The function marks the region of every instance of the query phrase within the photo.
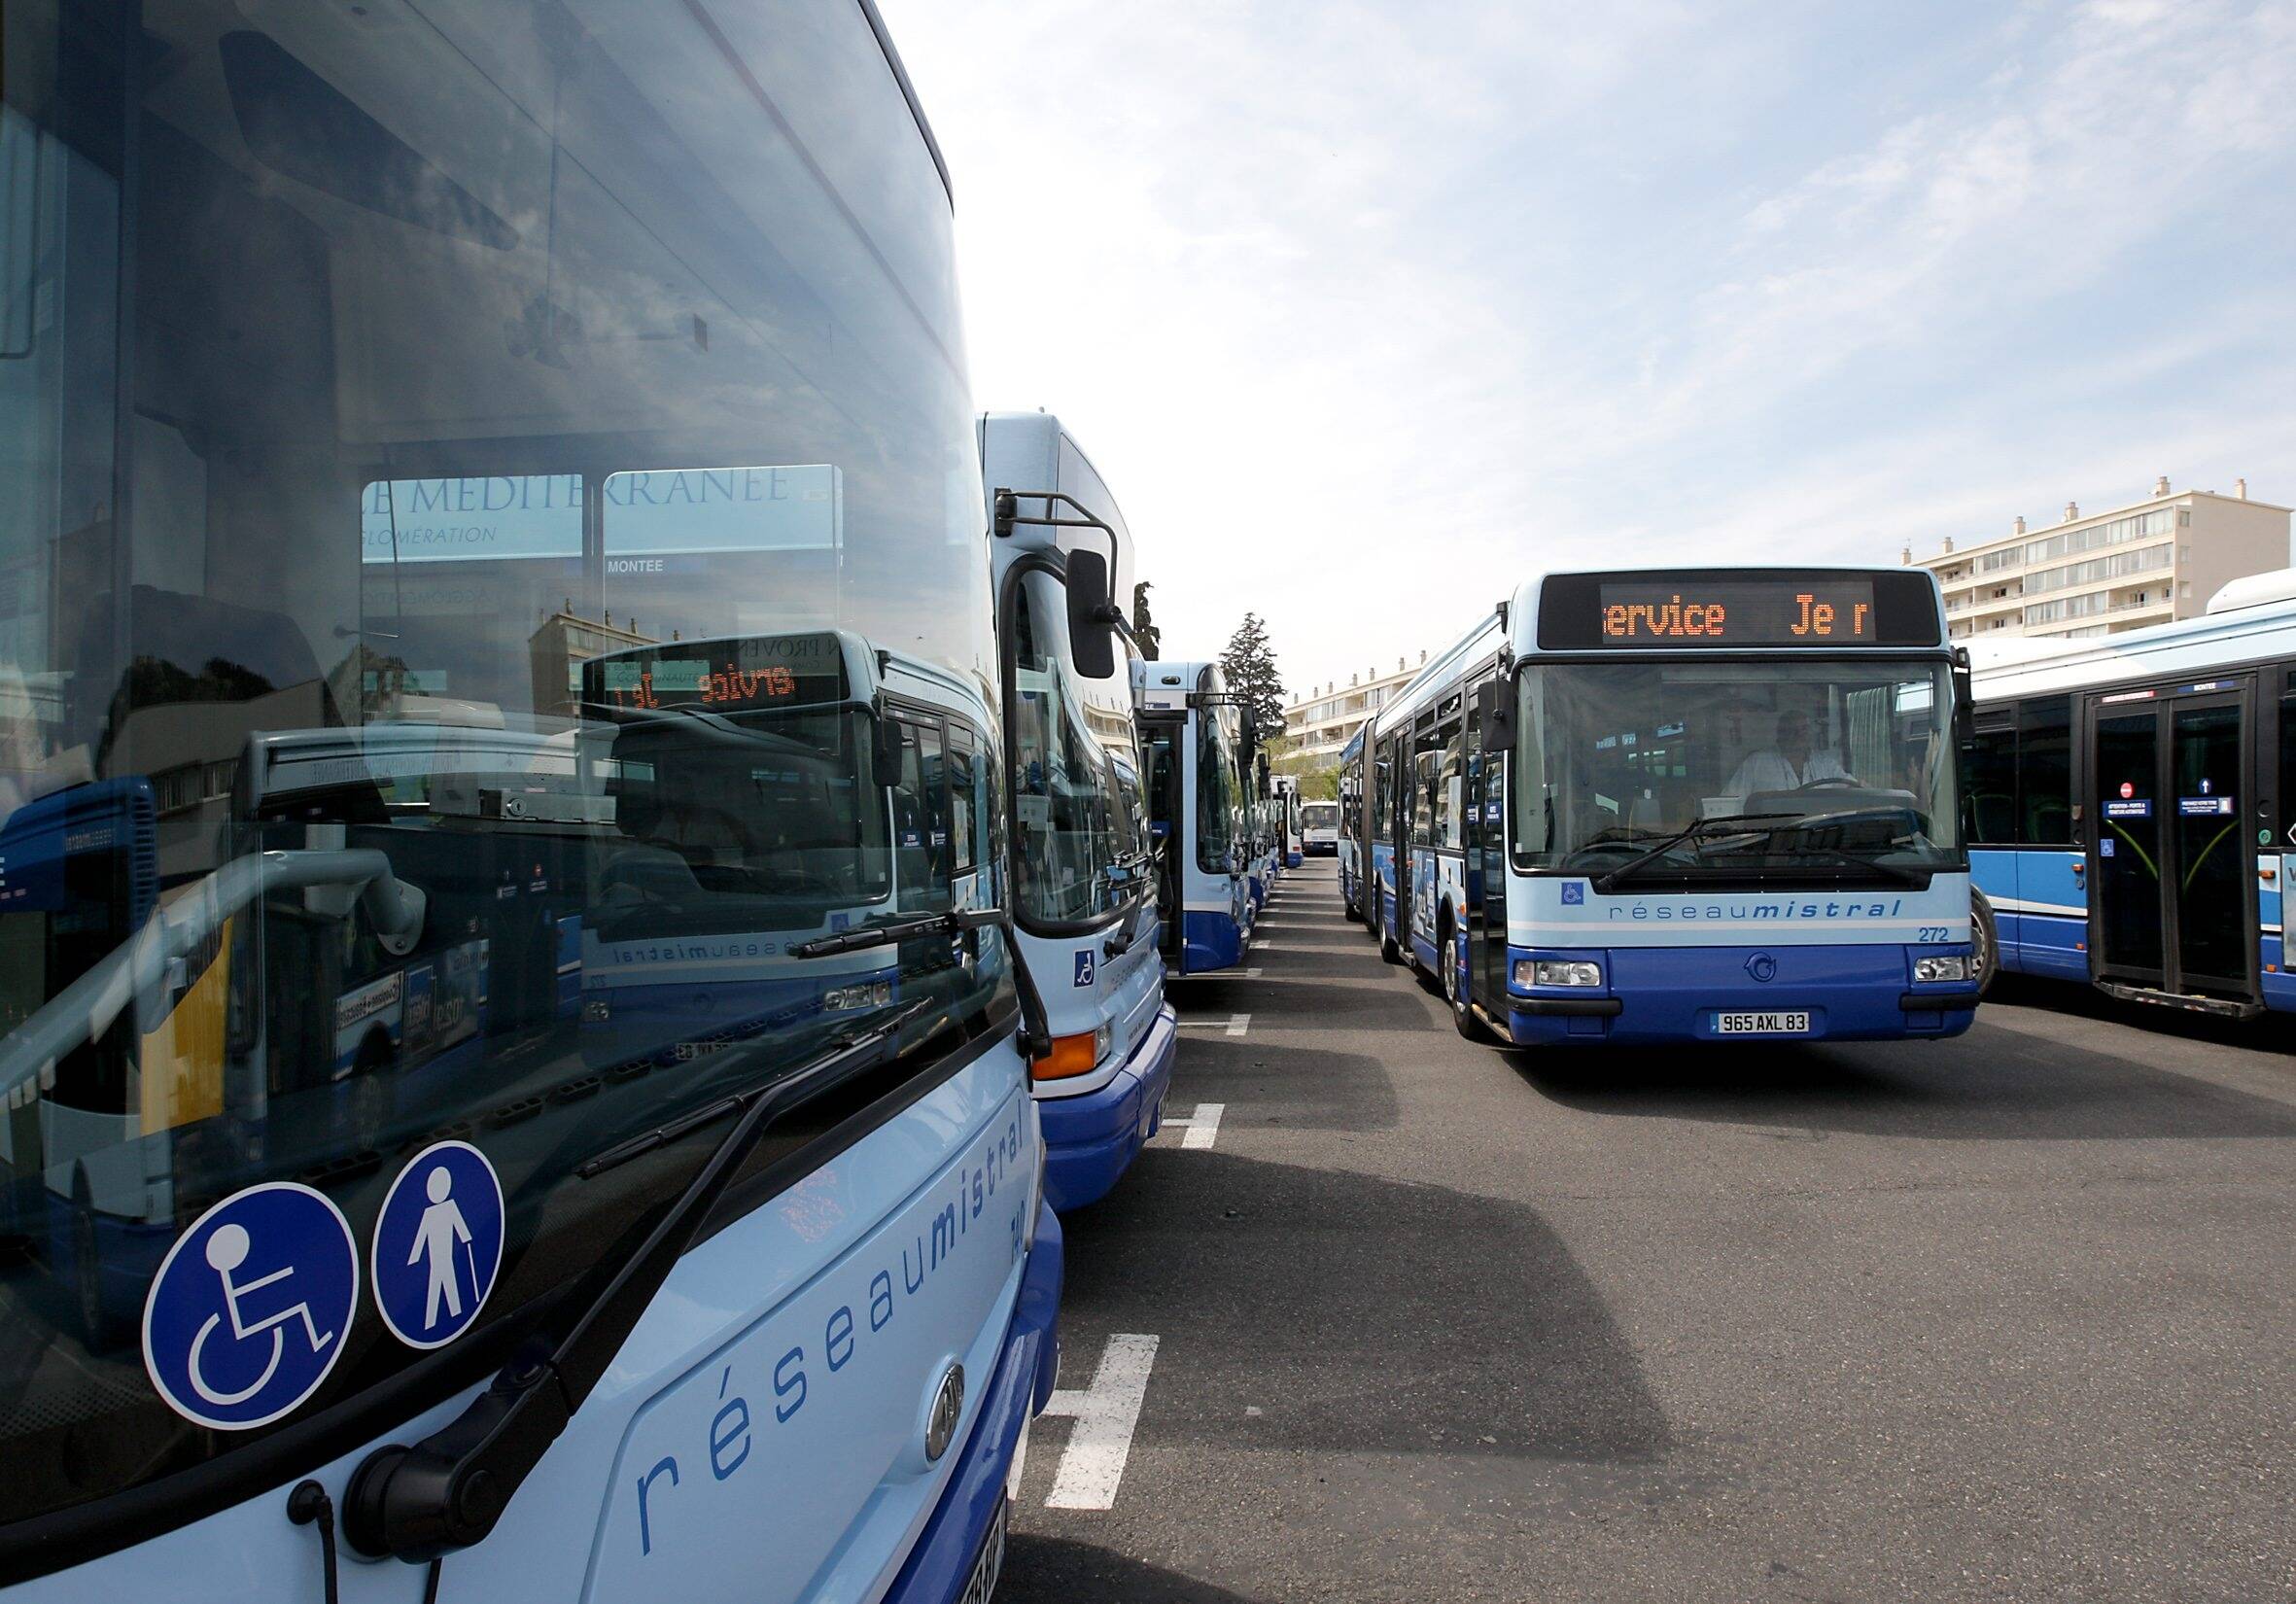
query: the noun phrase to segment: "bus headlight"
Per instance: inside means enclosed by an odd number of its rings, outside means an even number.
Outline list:
[[[1961,982],[1967,978],[1967,959],[1962,956],[1919,958],[1914,961],[1913,976],[1915,983],[1939,982]]]
[[[1563,988],[1601,988],[1604,983],[1601,963],[1589,960],[1526,959],[1516,959],[1513,966],[1513,981],[1516,988],[1527,989],[1537,987]]]

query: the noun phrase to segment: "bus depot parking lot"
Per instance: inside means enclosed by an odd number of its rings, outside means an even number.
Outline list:
[[[1184,1035],[1163,1132],[1106,1201],[1068,1216],[1061,1382],[1022,1468],[1000,1599],[1897,1599],[2288,1600],[2296,1584],[2296,1046],[2282,1023],[2243,1027],[2112,1005],[2078,986],[2002,986],[1966,1037],[1938,1042],[1537,1055],[1472,1046],[1452,1032],[1443,1005],[1340,916],[1334,868],[1315,859],[1281,880],[1245,969],[1174,984]]]

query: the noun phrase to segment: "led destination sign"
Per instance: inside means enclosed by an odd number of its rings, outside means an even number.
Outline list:
[[[690,706],[724,712],[840,703],[847,697],[842,647],[836,635],[822,634],[734,639],[670,645],[618,653],[582,663],[583,700],[594,705],[633,711]]]
[[[1909,577],[1840,572],[1683,573],[1557,575],[1542,588],[1538,641],[1543,649],[1826,648],[1938,645],[1940,634],[1933,592],[1925,574]]]
[[[1872,582],[1843,579],[1824,584],[1717,583],[1694,587],[1641,583],[1604,583],[1599,590],[1602,641],[1609,645],[1706,644],[1766,646],[1822,643],[1871,644],[1876,638]]]

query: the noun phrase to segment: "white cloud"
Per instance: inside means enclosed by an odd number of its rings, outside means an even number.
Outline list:
[[[1126,506],[1171,649],[1209,654],[1247,606],[1264,613],[1296,688],[1440,642],[1533,567],[1736,554],[1894,560],[1898,540],[1982,533],[2043,497],[2102,501],[2163,471],[2296,490],[2283,316],[2291,227],[2284,205],[2296,122],[2296,6],[2125,1],[1970,14],[1891,88],[1904,114],[1880,117],[1788,27],[1680,6],[1141,4],[882,0],[954,168],[976,392],[986,405],[1044,405],[1067,417]]]

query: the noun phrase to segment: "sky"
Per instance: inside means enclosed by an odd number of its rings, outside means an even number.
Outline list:
[[[1168,658],[1214,656],[1247,608],[1261,613],[1292,692],[1453,641],[1524,576],[1548,568],[1684,562],[1875,562],[2007,534],[2016,514],[2038,524],[2144,498],[2155,481],[2296,502],[2296,1],[2090,0],[2086,4],[1708,4],[1618,0],[879,0],[952,170],[974,396],[983,406],[1058,412],[1107,480],[1133,534]]]

